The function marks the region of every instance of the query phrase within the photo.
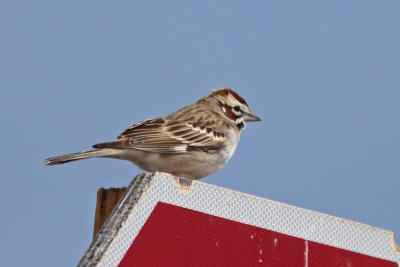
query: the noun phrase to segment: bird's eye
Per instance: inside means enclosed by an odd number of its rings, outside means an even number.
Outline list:
[[[238,112],[242,110],[241,109],[239,106],[234,106],[233,109]]]

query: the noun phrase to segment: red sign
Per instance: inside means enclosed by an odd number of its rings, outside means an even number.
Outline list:
[[[238,222],[165,203],[159,202],[126,253],[119,265],[120,267],[135,266],[276,266],[305,266],[310,267],[349,266],[398,267],[397,263],[382,259],[310,241]]]

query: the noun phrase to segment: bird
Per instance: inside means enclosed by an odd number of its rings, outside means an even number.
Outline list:
[[[201,98],[194,104],[184,107],[169,115],[145,120],[134,124],[122,132],[115,141],[101,143],[93,145],[93,150],[85,151],[48,158],[44,160],[46,165],[54,165],[89,158],[110,158],[126,160],[130,161],[146,172],[166,173],[191,180],[201,179],[214,173],[226,164],[232,156],[238,144],[241,133],[246,127],[246,122],[253,122],[261,120],[248,106],[245,100],[232,90],[228,88],[213,89],[207,96]]]

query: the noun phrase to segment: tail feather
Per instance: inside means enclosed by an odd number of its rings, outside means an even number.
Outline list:
[[[94,150],[85,151],[69,154],[63,155],[55,157],[48,158],[44,160],[46,165],[53,165],[65,163],[78,160],[95,157],[104,157],[111,154],[109,153],[111,152],[101,149],[96,149]]]

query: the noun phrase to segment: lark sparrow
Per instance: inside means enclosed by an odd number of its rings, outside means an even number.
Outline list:
[[[192,105],[183,108],[169,115],[136,123],[122,132],[115,141],[93,145],[94,150],[84,151],[45,159],[46,165],[52,165],[94,157],[114,158],[118,159],[129,160],[145,171],[152,172],[165,172],[180,177],[191,179],[200,179],[215,172],[227,163],[235,151],[242,131],[245,127],[247,122],[260,121],[259,117],[250,110],[245,100],[232,90],[227,88],[214,90],[207,96],[202,98]]]

